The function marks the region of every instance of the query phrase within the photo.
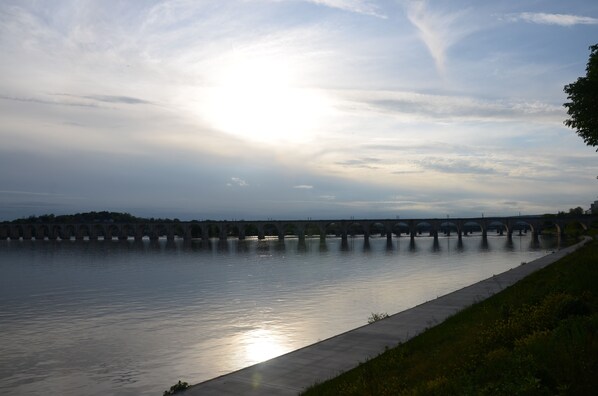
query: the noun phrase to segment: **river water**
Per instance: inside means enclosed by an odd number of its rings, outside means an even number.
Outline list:
[[[303,245],[297,239],[277,240],[246,240],[174,242],[161,241],[0,241],[0,390],[10,395],[159,395],[179,380],[196,383],[265,360],[365,324],[372,313],[395,313],[537,258],[556,248],[556,241],[542,239],[535,247],[529,236],[514,236],[511,242],[504,236],[491,235],[485,244],[480,236],[465,236],[461,246],[456,237],[441,237],[437,246],[430,237],[418,237],[412,247],[408,238],[393,239],[392,246],[388,246],[385,238],[370,238],[369,248],[360,237],[350,238],[346,247],[338,238],[329,238],[324,245],[317,239],[307,239]]]

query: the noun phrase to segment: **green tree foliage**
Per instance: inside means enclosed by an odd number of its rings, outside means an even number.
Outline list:
[[[576,133],[581,137],[587,145],[595,147],[598,146],[598,43],[589,47],[590,54],[586,69],[586,77],[580,77],[573,83],[569,84],[564,87],[564,91],[567,95],[568,100],[564,105],[570,118],[563,122],[567,126],[576,129]]]

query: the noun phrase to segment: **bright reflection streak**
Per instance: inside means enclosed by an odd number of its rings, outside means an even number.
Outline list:
[[[278,334],[272,331],[265,329],[257,329],[246,332],[242,336],[242,345],[244,349],[246,361],[250,364],[254,364],[279,356],[290,351],[289,347],[284,345],[283,338]]]

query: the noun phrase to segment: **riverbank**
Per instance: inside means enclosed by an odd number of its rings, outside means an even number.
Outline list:
[[[598,384],[598,242],[591,242],[584,248],[531,275],[504,291],[455,315],[436,327],[334,379],[311,388],[303,395],[433,395],[456,394],[494,395],[529,394],[595,394]]]
[[[279,357],[191,387],[185,395],[224,395],[228,394],[267,395],[295,395],[314,383],[323,381],[353,368],[359,363],[378,355],[386,349],[408,340],[434,325],[443,321],[457,312],[502,290],[537,270],[555,262],[580,246],[576,245],[518,267],[392,316],[387,319],[359,328]]]

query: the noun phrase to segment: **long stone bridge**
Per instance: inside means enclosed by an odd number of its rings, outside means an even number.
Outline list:
[[[25,240],[60,239],[64,240],[131,239],[140,240],[147,238],[154,240],[164,237],[171,241],[178,237],[187,240],[195,238],[207,239],[214,238],[225,240],[232,237],[240,239],[255,237],[262,239],[269,237],[276,237],[281,240],[290,236],[303,240],[307,237],[319,236],[323,240],[328,236],[340,237],[345,242],[349,236],[362,235],[366,242],[373,235],[385,236],[390,243],[393,237],[409,236],[412,242],[416,236],[428,235],[437,239],[439,234],[449,235],[456,234],[459,239],[470,233],[481,233],[484,238],[492,231],[510,238],[514,232],[531,232],[535,241],[545,228],[556,229],[558,235],[564,234],[565,227],[570,224],[587,230],[593,221],[598,221],[598,216],[547,217],[541,216],[516,216],[510,217],[441,218],[405,219],[298,220],[275,220],[255,221],[235,220],[209,221],[136,222],[126,223],[105,222],[83,223],[0,223],[0,239]]]

